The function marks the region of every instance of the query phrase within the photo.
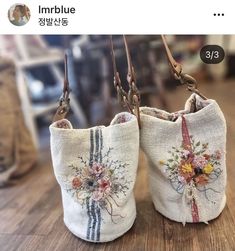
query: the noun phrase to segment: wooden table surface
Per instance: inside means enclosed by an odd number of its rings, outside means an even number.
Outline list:
[[[154,210],[148,190],[147,167],[146,159],[143,153],[140,154],[139,167],[135,191],[137,206],[137,218],[132,228],[122,237],[112,242],[103,244],[92,244],[81,240],[68,231],[63,222],[63,214],[62,210],[60,190],[55,180],[49,156],[48,149],[42,153],[42,159],[39,166],[34,169],[31,173],[19,180],[12,186],[0,190],[0,251],[11,251],[15,250],[30,251],[46,250],[51,251],[59,250],[63,251],[78,250],[84,251],[89,250],[135,251],[154,250],[160,251],[165,250],[175,250],[182,251],[199,250],[228,251],[235,250],[235,161],[235,81],[223,84],[211,85],[201,85],[201,89],[205,95],[217,100],[225,114],[228,126],[227,157],[228,184],[227,189],[227,204],[222,214],[208,225],[202,224],[188,224],[184,227],[180,224],[167,219]],[[189,94],[185,91],[179,88],[177,92],[168,96],[172,111],[181,108],[186,98]]]

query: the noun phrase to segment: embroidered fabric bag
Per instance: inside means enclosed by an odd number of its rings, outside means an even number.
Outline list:
[[[66,225],[72,233],[81,238],[89,241],[100,242],[110,241],[122,235],[131,228],[136,216],[135,200],[133,193],[138,161],[139,139],[138,124],[135,116],[128,113],[121,113],[115,116],[109,127],[100,126],[87,129],[74,129],[68,120],[61,120],[50,125],[51,139],[51,148],[54,171],[58,182],[61,188],[64,212],[64,221]]]
[[[187,104],[195,105],[195,111],[191,112],[186,105],[186,110],[171,114],[154,108],[141,107],[141,123],[142,127],[140,135],[141,141],[141,147],[148,157],[149,163],[149,180],[152,197],[156,210],[168,218],[185,224],[185,222],[207,222],[217,217],[224,208],[226,200],[225,192],[226,180],[225,148],[226,140],[226,125],[224,116],[215,100],[203,100],[194,93],[188,101]]]
[[[182,70],[178,63],[173,60],[168,47],[166,47],[169,61],[173,71],[182,82],[188,84],[188,89],[194,92],[186,103],[184,110],[171,114],[155,108],[144,107],[140,108],[141,114],[141,126],[140,137],[141,147],[147,155],[149,162],[149,176],[150,188],[155,209],[168,218],[185,224],[187,222],[207,222],[217,217],[224,208],[226,201],[225,189],[226,185],[226,165],[225,160],[226,138],[226,123],[222,112],[215,100],[207,99],[193,86],[193,78],[185,74],[182,74]]]
[[[3,185],[13,176],[17,177],[25,173],[35,164],[36,160],[36,151],[29,131],[25,125],[23,115],[21,110],[20,101],[18,94],[16,85],[15,66],[11,60],[3,58],[0,58],[0,111],[1,109],[0,118],[1,122],[0,127],[0,184]]]
[[[73,234],[85,240],[92,242],[105,242],[113,240],[122,235],[131,228],[136,217],[136,207],[133,192],[136,176],[138,162],[139,144],[139,130],[137,120],[133,114],[125,112],[117,114],[108,127],[102,126],[98,126],[86,129],[74,129],[69,121],[63,118],[68,111],[69,95],[69,90],[67,78],[67,68],[65,71],[65,81],[64,94],[54,119],[56,121],[50,126],[51,140],[51,152],[55,176],[61,188],[64,213],[64,223]]]

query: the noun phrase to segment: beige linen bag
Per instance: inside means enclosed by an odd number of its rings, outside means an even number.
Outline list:
[[[64,212],[64,220],[65,224],[72,233],[85,240],[95,242],[104,242],[113,240],[122,235],[131,228],[136,217],[136,210],[133,189],[136,177],[139,147],[139,134],[137,121],[134,115],[127,113],[121,113],[116,115],[109,127],[99,126],[87,129],[74,129],[68,120],[60,120],[54,123],[50,126],[51,138],[51,149],[54,172],[57,180],[61,188]]]
[[[142,128],[140,133],[141,147],[147,155],[149,162],[149,180],[152,197],[156,210],[168,218],[185,224],[185,222],[207,222],[217,217],[225,206],[226,198],[225,194],[226,178],[225,150],[226,144],[226,125],[224,116],[215,100],[203,100],[194,93],[189,99],[186,104],[185,110],[178,113],[170,114],[155,108],[141,107],[141,124]],[[190,113],[189,103],[195,107],[194,111]]]
[[[131,228],[136,217],[136,207],[133,192],[137,171],[139,148],[139,130],[136,116],[127,112],[123,112],[116,115],[108,127],[98,126],[86,129],[74,129],[69,121],[63,118],[67,113],[69,109],[69,88],[67,78],[67,67],[65,67],[65,78],[64,93],[54,119],[56,121],[50,126],[51,140],[51,152],[54,172],[61,189],[64,214],[64,223],[73,234],[82,239],[92,242],[105,242],[114,240],[122,235]]]
[[[185,224],[187,222],[207,222],[215,218],[220,214],[224,207],[226,202],[225,187],[226,189],[226,165],[225,161],[226,145],[226,123],[222,112],[215,100],[207,99],[196,89],[195,82],[192,77],[182,73],[181,67],[172,57],[163,36],[163,41],[165,44],[169,61],[173,71],[180,80],[188,85],[188,89],[194,92],[186,103],[184,110],[173,113],[169,113],[155,108],[141,107],[141,122],[140,141],[141,147],[147,156],[149,163],[149,176],[150,188],[155,209],[168,218]]]

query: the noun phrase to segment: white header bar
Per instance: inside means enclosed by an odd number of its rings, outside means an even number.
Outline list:
[[[23,26],[15,26],[8,21],[8,9],[18,1],[14,0],[2,1],[0,3],[0,24],[1,22],[0,34],[158,34],[162,33],[169,34],[231,34],[235,33],[234,25],[235,21],[234,9],[232,4],[235,1],[201,0],[194,1],[190,0],[129,0],[68,0],[70,1],[58,0],[51,1],[45,0],[23,0],[19,2],[28,6],[31,12],[31,17],[28,23]],[[57,12],[67,12],[69,8],[71,14],[61,13]],[[42,13],[39,14],[39,8]],[[54,13],[48,13],[49,11]]]

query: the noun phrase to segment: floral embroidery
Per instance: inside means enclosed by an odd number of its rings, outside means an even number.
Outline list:
[[[213,182],[221,175],[222,171],[220,167],[221,153],[218,149],[212,153],[208,149],[209,144],[207,143],[196,142],[192,135],[190,137],[184,116],[182,116],[182,138],[183,138],[181,146],[177,148],[173,146],[171,150],[168,152],[170,156],[167,161],[160,160],[159,164],[165,167],[165,171],[173,187],[178,193],[182,194],[183,204],[186,202],[191,205],[191,210],[193,222],[199,222],[199,214],[198,210],[196,190],[200,192],[204,192],[206,199],[214,204],[214,201],[210,200],[207,194],[208,190],[219,194],[219,191],[213,190],[215,189],[206,186]]]
[[[211,154],[209,154],[208,143],[202,145],[200,141],[196,142],[191,135],[192,152],[184,149],[183,145],[178,148],[174,147],[168,152],[171,157],[166,161],[159,161],[160,164],[166,167],[166,171],[167,175],[171,181],[177,191],[181,193],[184,185],[193,181],[196,187],[204,186],[208,184],[218,177],[221,173],[220,164],[221,154],[218,150]]]
[[[81,137],[74,146],[80,154],[74,156],[74,160],[60,169],[61,173],[57,173],[57,178],[62,190],[62,195],[66,197],[71,202],[68,214],[76,214],[77,219],[81,218],[81,221],[84,226],[80,226],[82,233],[86,240],[90,240],[94,242],[99,242],[104,233],[106,236],[107,227],[113,224],[119,224],[120,218],[124,218],[130,213],[125,210],[129,197],[128,195],[132,192],[133,180],[136,177],[130,177],[130,171],[129,164],[122,160],[127,156],[120,154],[120,148],[114,150],[113,155],[113,148],[106,147],[110,142],[106,134],[104,136],[104,131],[108,132],[103,126],[99,127],[97,126],[82,134],[88,138]],[[121,159],[116,160],[111,157],[115,154]],[[68,206],[64,205],[65,209]]]
[[[119,207],[117,201],[121,193],[125,196],[128,189],[130,181],[127,180],[128,177],[127,172],[127,164],[123,164],[118,160],[114,161],[110,159],[110,153],[112,149],[110,148],[108,152],[104,155],[102,163],[94,162],[90,164],[81,157],[79,157],[82,165],[70,165],[69,168],[71,168],[72,174],[66,178],[67,190],[81,205],[85,205],[87,200],[95,201],[95,205],[102,209],[106,210],[111,217],[118,216],[123,217],[120,215],[114,215],[113,210],[113,203]]]

